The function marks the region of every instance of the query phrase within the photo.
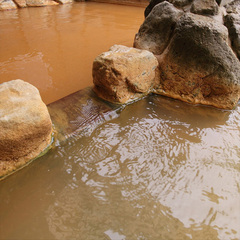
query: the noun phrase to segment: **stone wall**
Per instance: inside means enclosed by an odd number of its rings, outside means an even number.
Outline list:
[[[9,10],[21,8],[30,7],[34,7],[49,6],[63,4],[73,3],[75,1],[73,0],[0,0],[0,11],[3,10]],[[88,0],[88,1],[105,3],[109,3],[125,5],[134,6],[146,7],[148,4],[148,0]],[[86,1],[87,0],[74,0],[78,2]]]
[[[0,0],[0,11],[3,10],[10,10],[19,8],[32,7],[50,6],[55,5],[71,3],[74,1],[72,0]]]

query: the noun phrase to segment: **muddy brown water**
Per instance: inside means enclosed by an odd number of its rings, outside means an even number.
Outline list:
[[[144,8],[100,3],[88,3],[82,2],[79,3],[39,8],[29,8],[10,11],[4,11],[0,12],[0,83],[11,80],[20,78],[32,84],[38,88],[45,103],[47,104],[92,84],[92,79],[91,72],[93,59],[101,53],[108,50],[113,44],[122,44],[128,46],[132,46],[134,38],[143,20],[143,14]]]
[[[63,144],[49,151],[47,155],[40,158],[21,170],[0,182],[0,239],[131,239],[165,239],[179,240],[184,239],[211,240],[240,239],[240,162],[239,158],[240,154],[239,144],[240,138],[240,103],[234,111],[223,111],[209,107],[195,106],[158,96],[151,96],[124,108],[118,118],[107,122],[77,139],[70,139]]]
[[[171,99],[158,96],[150,96],[124,108],[117,119],[111,120],[88,132],[84,136],[72,138],[50,150],[49,152],[26,167],[0,182],[0,239],[109,239],[116,240],[120,239],[177,240],[183,239],[210,240],[240,239],[240,103],[233,111],[224,111],[210,107],[194,106]],[[66,15],[66,23],[78,21],[82,18],[71,18],[71,13],[84,11],[91,6],[101,15],[105,11],[106,18],[114,19],[108,10],[116,7],[111,5],[105,5],[80,3],[74,5],[46,8],[22,9],[26,13],[34,19],[35,14],[40,19],[48,12],[48,19],[45,24],[50,24],[58,16],[62,19]],[[30,58],[21,52],[28,49],[27,45],[23,50],[16,48],[20,53],[13,62],[0,61],[6,67],[2,74],[14,74],[10,70],[21,63],[18,69],[25,68],[33,59],[32,68],[41,61],[33,54]],[[50,86],[60,92],[61,84],[57,87],[51,81],[48,85],[37,78],[39,74],[57,74],[57,69],[50,70],[50,65],[39,64],[43,67],[35,75],[45,91]],[[48,47],[68,59],[61,59],[65,64],[59,66],[59,70],[71,62],[71,54],[50,42]],[[133,11],[142,12],[142,9],[122,6],[116,6],[122,16]],[[52,31],[55,36],[70,38],[73,29],[65,27],[63,32]],[[90,39],[88,44],[102,42],[97,51],[101,52],[107,48],[103,39]],[[131,39],[126,40],[121,34],[117,36],[120,43],[127,45],[131,43]],[[84,64],[86,56],[81,61],[72,63],[72,71]],[[48,43],[44,42],[46,53],[40,56],[50,56],[47,50]],[[19,29],[9,28],[9,35],[14,36],[14,31]],[[6,58],[14,53],[5,49]],[[14,12],[3,12],[8,16],[14,16]],[[62,82],[66,90],[69,82]],[[4,25],[11,25],[5,18]],[[36,24],[35,28],[40,28],[42,23]],[[20,20],[12,17],[10,22]],[[42,64],[48,58],[42,57]],[[15,41],[11,38],[7,38],[4,34],[6,40]],[[120,29],[120,23],[114,23]],[[66,9],[71,9],[68,16]],[[44,40],[49,35],[43,35]],[[107,30],[110,23],[106,23]],[[128,31],[135,32],[134,28]],[[3,16],[0,11],[1,21]],[[94,15],[92,21],[96,20]],[[3,41],[2,34],[0,40]]]

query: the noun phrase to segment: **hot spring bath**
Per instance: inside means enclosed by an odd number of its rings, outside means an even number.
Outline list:
[[[87,131],[63,142],[50,150],[46,155],[39,158],[26,167],[0,182],[0,239],[150,239],[198,239],[240,239],[240,233],[240,148],[240,104],[233,111],[225,111],[209,107],[191,105],[167,98],[152,95],[131,105],[126,106],[121,112],[117,111],[113,117],[117,117]],[[21,9],[17,15],[12,12],[1,14],[1,19],[10,15],[11,19],[2,21],[8,28],[10,40],[6,41],[7,35],[1,35],[0,42],[4,52],[1,56],[1,80],[19,78],[22,73],[27,79],[33,79],[43,94],[43,99],[48,103],[91,84],[91,66],[93,58],[99,53],[106,50],[115,43],[131,45],[132,39],[143,19],[143,9],[131,7],[89,3],[80,3],[69,6],[48,7],[39,9]],[[82,26],[82,34],[88,33],[94,24],[101,24],[94,31],[100,31],[100,26],[104,28],[105,38],[96,40],[92,35],[87,43],[82,43],[82,38],[76,33],[77,40],[71,45],[77,27]],[[30,27],[32,13],[39,20],[43,15],[49,19],[34,26],[47,36],[52,35],[45,43],[39,33],[31,34],[21,20],[27,18]],[[11,48],[18,34],[23,41],[20,48]],[[108,14],[110,9],[121,9],[112,15]],[[85,13],[88,22],[80,25]],[[107,36],[116,36],[109,42],[105,42]],[[119,35],[112,34],[114,28],[119,30]],[[133,17],[126,17],[126,13],[137,14]],[[52,37],[58,39],[57,44],[51,41]],[[69,50],[72,46],[77,47],[78,51]],[[91,111],[85,114],[91,119],[92,115]],[[17,29],[9,28],[12,23]],[[131,27],[127,26],[131,18]],[[105,13],[105,18],[99,18]],[[50,81],[44,82],[47,77]],[[123,36],[122,31],[127,34]]]
[[[0,182],[1,203],[0,207],[1,217],[1,239],[175,239],[238,239],[240,235],[239,228],[240,221],[239,212],[240,208],[239,201],[240,190],[239,185],[240,172],[239,159],[239,133],[240,105],[233,111],[224,111],[212,108],[190,105],[166,98],[157,96],[151,96],[126,107],[117,119],[109,121],[80,137],[66,141],[63,145],[53,149],[47,154],[15,174]]]

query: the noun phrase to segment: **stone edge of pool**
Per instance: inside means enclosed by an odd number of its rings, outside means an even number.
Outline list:
[[[27,161],[23,161],[19,164],[17,166],[13,166],[11,170],[5,174],[0,175],[0,181],[15,173],[25,167],[32,162],[48,152],[52,148],[58,146],[69,138],[73,137],[77,138],[94,129],[98,126],[109,120],[114,119],[118,117],[120,112],[126,105],[122,105],[114,104],[107,102],[99,98],[93,91],[93,87],[90,86],[62,98],[54,102],[47,105],[48,110],[52,121],[53,126],[52,141],[47,148],[43,151],[36,157],[32,159],[27,159]]]
[[[118,114],[124,107],[124,105],[113,104],[105,101],[99,98],[93,91],[93,86],[85,88],[47,105],[50,116],[53,123],[54,133],[53,132],[54,141],[53,145],[57,145],[71,137],[75,137],[91,129],[95,128],[101,124],[107,121],[118,117],[120,115]]]

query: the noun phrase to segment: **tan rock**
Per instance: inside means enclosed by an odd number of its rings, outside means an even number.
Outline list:
[[[26,0],[26,3],[28,7],[32,7],[43,6],[54,5],[58,5],[58,3],[52,0]]]
[[[21,80],[14,80],[12,81],[6,82],[0,85],[0,177],[1,177],[22,166],[29,161],[35,158],[43,151],[47,148],[51,141],[52,123],[46,106],[42,101],[38,90],[32,85]]]
[[[145,50],[141,50],[127,47],[119,45],[113,45],[108,52],[104,52],[95,59],[93,63],[93,82],[95,86],[94,91],[102,98],[111,102],[120,103],[125,103],[136,99],[149,93],[153,84],[155,76],[155,70],[158,65],[157,59],[155,57],[151,52]]]
[[[22,8],[27,7],[26,0],[14,0],[14,1],[17,5],[18,7]]]
[[[11,0],[4,0],[2,1],[0,0],[0,11],[3,10],[8,10],[17,9],[17,7],[15,3]]]

